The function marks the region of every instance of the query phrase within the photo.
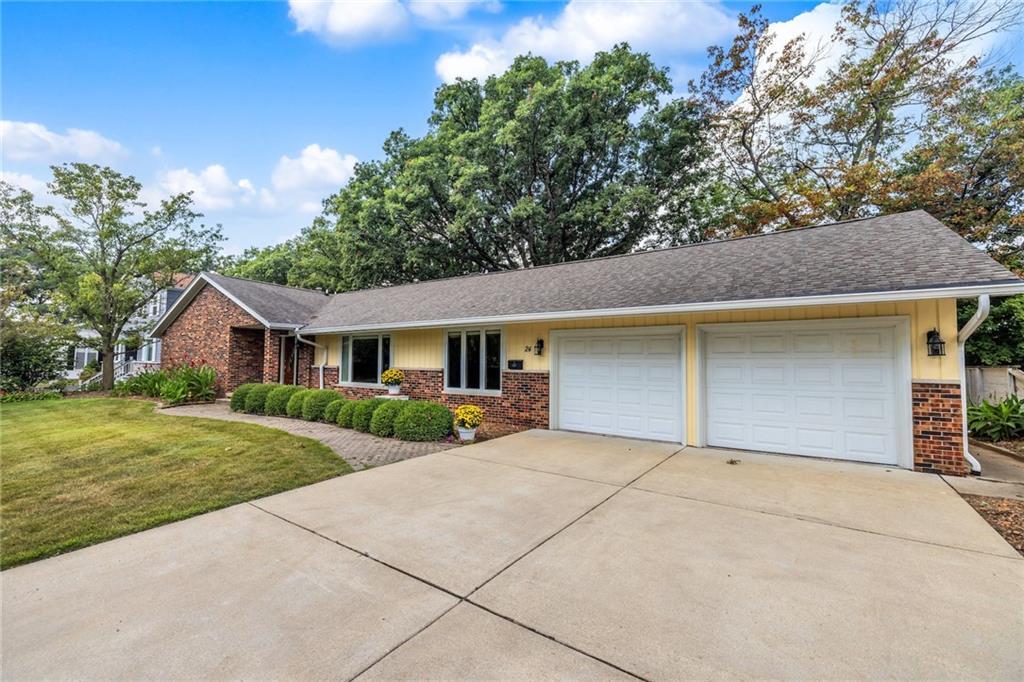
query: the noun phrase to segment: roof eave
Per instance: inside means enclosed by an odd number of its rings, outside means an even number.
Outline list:
[[[319,334],[464,326],[537,322],[564,319],[669,314],[747,309],[866,303],[949,298],[967,298],[987,294],[994,296],[1006,296],[1024,293],[1024,280],[1008,280],[1000,282],[936,288],[821,295],[797,297],[767,298],[605,309],[575,310],[445,319],[361,325],[321,326],[313,324],[301,327],[303,334]]]

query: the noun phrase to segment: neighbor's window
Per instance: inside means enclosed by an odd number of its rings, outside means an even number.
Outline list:
[[[450,389],[499,391],[501,387],[501,330],[465,330],[448,332],[446,342],[446,387]]]
[[[343,336],[341,342],[341,350],[340,381],[345,382],[378,384],[381,373],[391,366],[391,350],[390,335],[361,335],[359,336]]]

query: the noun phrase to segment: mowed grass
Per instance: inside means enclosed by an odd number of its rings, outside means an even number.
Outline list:
[[[3,405],[0,409],[0,568],[6,568],[238,503],[351,472],[350,467],[326,446],[314,440],[255,425],[157,414],[152,403],[134,400],[104,399],[72,399]]]

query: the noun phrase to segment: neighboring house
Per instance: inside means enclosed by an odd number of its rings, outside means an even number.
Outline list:
[[[144,343],[138,348],[130,348],[124,343],[120,343],[115,346],[115,380],[127,377],[147,369],[160,366],[162,343],[159,338],[150,338],[144,335],[143,339]],[[175,286],[160,291],[132,321],[131,327],[147,330],[151,329],[170,307],[174,304],[194,277],[190,275],[178,275],[175,280]],[[64,374],[65,378],[79,379],[83,369],[90,363],[98,363],[103,355],[96,349],[89,346],[77,346],[68,350],[68,364]],[[98,337],[97,333],[90,329],[82,329],[78,336],[85,339]],[[98,375],[89,382],[99,381]]]
[[[203,272],[158,323],[153,335],[163,339],[164,363],[199,360],[217,368],[222,393],[250,380],[332,387],[352,398],[381,394],[380,372],[391,365],[405,370],[404,393],[454,406],[466,402],[483,406],[488,420],[523,428],[556,428],[710,446],[853,460],[953,474],[966,474],[956,298],[1024,293],[1024,282],[923,211],[907,213],[628,255],[330,295]]]

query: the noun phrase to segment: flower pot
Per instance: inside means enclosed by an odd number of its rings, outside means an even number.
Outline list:
[[[400,385],[388,385],[387,387],[389,395],[400,395]]]
[[[472,442],[475,440],[477,428],[469,428],[457,427],[458,433],[461,441],[466,442]]]

